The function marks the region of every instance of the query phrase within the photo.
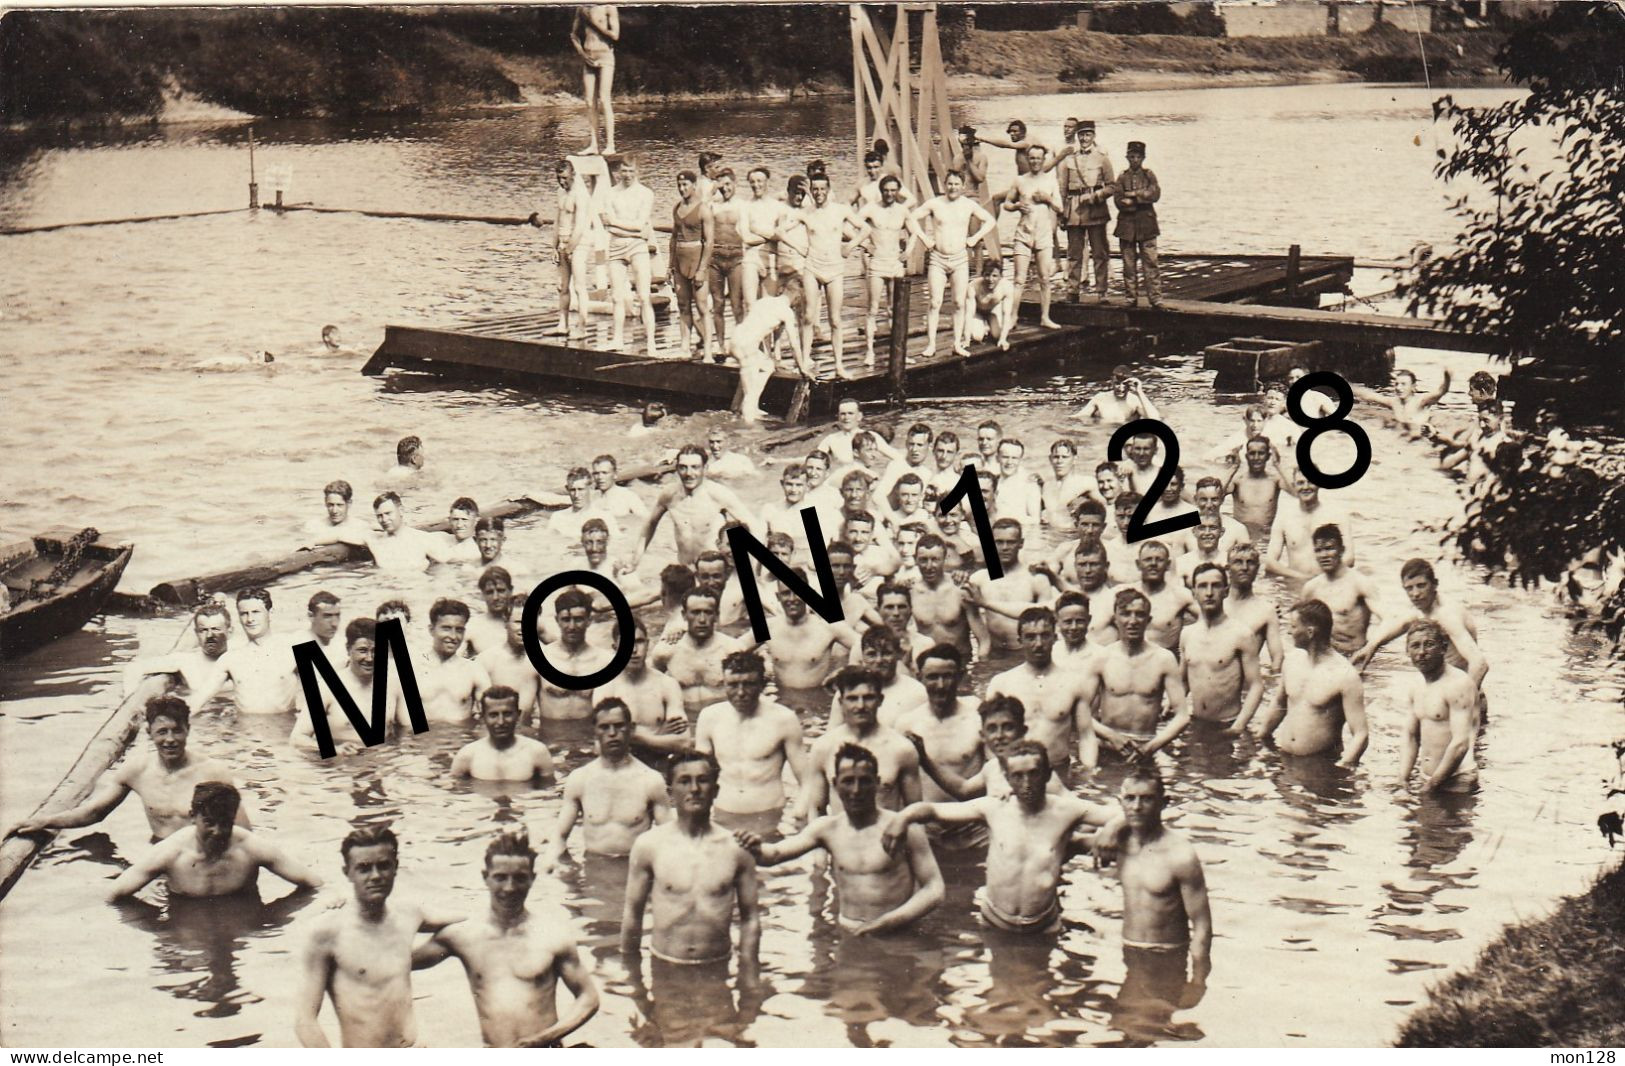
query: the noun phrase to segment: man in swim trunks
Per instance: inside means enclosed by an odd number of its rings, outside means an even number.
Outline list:
[[[204,781],[193,786],[189,824],[163,839],[116,878],[106,893],[109,902],[134,895],[156,878],[166,876],[169,897],[215,897],[255,891],[259,869],[267,869],[301,889],[321,887],[322,880],[266,837],[236,825],[241,800],[235,785],[217,781]]]
[[[944,178],[944,194],[930,199],[910,213],[907,224],[909,230],[929,251],[928,282],[931,302],[928,313],[926,345],[921,354],[924,359],[934,355],[945,287],[951,282],[955,308],[952,332],[954,354],[969,355],[966,345],[970,310],[967,298],[969,285],[967,245],[976,245],[997,228],[994,216],[964,193],[965,181],[962,173],[952,169]],[[918,223],[926,217],[932,218],[934,235],[926,235]],[[967,238],[972,220],[980,219],[983,225]]]
[[[611,99],[615,67],[614,46],[621,34],[616,5],[583,5],[576,8],[569,39],[583,62],[583,97],[592,138],[586,149],[587,154],[599,154],[598,119],[601,111],[604,127],[603,154],[615,153],[615,123]]]
[[[778,217],[778,223],[773,236],[774,257],[777,280],[775,284],[782,287],[792,277],[800,278],[804,271],[809,247],[809,233],[803,211],[810,183],[805,175],[795,174],[788,179],[784,206]]]
[[[859,195],[858,220],[869,227],[871,250],[868,262],[868,279],[869,301],[866,319],[866,347],[865,366],[875,365],[874,347],[877,315],[888,286],[906,273],[903,258],[907,241],[906,228],[908,213],[904,191],[898,178],[888,175],[878,180],[878,200],[869,201],[863,193]],[[878,173],[878,160],[873,167]]]
[[[553,1047],[597,1013],[600,997],[589,967],[583,963],[570,928],[569,916],[557,906],[545,921],[526,910],[526,898],[535,880],[535,854],[522,831],[500,833],[485,852],[483,878],[491,899],[487,914],[451,923],[412,953],[412,969],[424,969],[454,955],[464,964],[486,1047]],[[561,980],[573,995],[572,1010],[560,1020],[555,996]]]
[[[733,335],[726,342],[726,352],[739,364],[741,388],[740,415],[745,422],[759,422],[767,415],[760,405],[760,397],[778,365],[774,355],[781,339],[788,341],[797,369],[807,381],[816,381],[817,373],[803,347],[801,326],[805,309],[805,294],[798,280],[792,279],[783,294],[759,297],[736,325]]]
[[[705,362],[711,358],[714,351],[708,289],[711,256],[714,245],[714,222],[710,204],[704,196],[694,171],[683,170],[676,176],[680,201],[673,207],[673,229],[668,261],[671,282],[679,307],[679,348],[695,362]],[[692,351],[690,334],[697,320],[704,348]]]
[[[1008,336],[1016,320],[1017,308],[1016,286],[1004,275],[1001,258],[989,258],[982,264],[980,276],[974,284],[971,295],[973,309],[968,326],[968,338],[969,343],[994,342],[1000,350],[1009,350]]]
[[[725,300],[731,307],[736,325],[743,319],[745,306],[744,269],[744,229],[746,224],[743,202],[735,200],[735,174],[730,168],[722,168],[717,172],[714,194],[710,204],[713,222],[714,243],[709,268],[709,288],[713,318],[713,336],[726,351],[724,308]]]
[[[829,854],[837,896],[837,920],[842,929],[859,936],[883,933],[907,926],[938,906],[945,892],[942,876],[924,832],[917,825],[906,830],[906,845],[901,854],[892,854],[882,844],[883,833],[897,815],[881,807],[877,800],[880,775],[877,758],[861,744],[844,743],[834,752],[833,788],[841,803],[836,811],[816,819],[801,831],[779,843],[764,843],[758,835],[742,831],[735,836],[760,865],[776,865],[822,847]]]
[[[987,195],[987,182],[988,160],[985,152],[981,149],[975,127],[967,125],[959,128],[957,141],[953,144],[949,167],[958,170],[964,175],[966,195],[986,208],[991,207]],[[969,251],[969,270],[979,272],[985,259],[986,248],[983,242],[971,244]],[[994,257],[1002,260],[1002,254]]]
[[[1055,229],[1058,213],[1065,210],[1054,175],[1046,172],[1044,165],[1047,150],[1041,145],[1034,145],[1026,150],[1027,172],[1018,176],[1003,200],[1003,210],[1015,210],[1021,216],[1014,233],[1013,284],[1019,289],[1025,288],[1029,264],[1037,263],[1040,303],[1040,323],[1044,328],[1058,329],[1060,325],[1052,320],[1049,313]]]
[[[1112,1012],[1115,1023],[1122,1025],[1126,1019],[1137,1029],[1149,1023],[1165,1023],[1175,1007],[1190,1007],[1202,998],[1211,968],[1212,919],[1202,866],[1188,837],[1162,826],[1162,811],[1166,803],[1164,784],[1156,769],[1143,763],[1129,770],[1118,793],[1128,829],[1119,849],[1118,874],[1123,891],[1122,933],[1126,975]]]
[[[1118,814],[1115,808],[1091,803],[1069,793],[1050,794],[1047,787],[1052,774],[1045,745],[1033,740],[1023,740],[1011,746],[1000,758],[1011,792],[1000,798],[987,796],[959,803],[917,803],[905,808],[882,834],[887,850],[895,852],[908,826],[927,820],[952,824],[985,822],[989,836],[985,890],[978,904],[988,926],[1011,933],[1052,933],[1061,929],[1060,879],[1065,862],[1073,855],[1072,831],[1081,823],[1104,826]]]
[[[1143,288],[1151,307],[1161,307],[1162,293],[1156,241],[1160,233],[1155,206],[1160,197],[1160,187],[1154,173],[1143,166],[1146,153],[1144,142],[1130,141],[1127,148],[1128,168],[1119,176],[1113,188],[1113,198],[1118,209],[1118,219],[1115,229],[1122,250],[1124,283],[1130,306],[1136,305],[1141,288],[1140,279],[1143,270],[1144,281]]]
[[[618,351],[624,350],[623,326],[629,273],[641,309],[648,357],[657,358],[656,318],[652,302],[650,247],[653,233],[651,223],[654,200],[654,192],[639,181],[636,160],[619,156],[610,156],[607,161],[612,186],[605,195],[600,219],[609,236],[607,254],[614,315],[612,347]]]
[[[1257,644],[1246,625],[1226,614],[1225,605],[1230,583],[1227,569],[1215,563],[1201,563],[1193,569],[1191,587],[1201,617],[1181,631],[1179,650],[1185,683],[1191,697],[1193,718],[1221,725],[1234,736],[1246,729],[1262,700],[1263,686]]]
[[[554,224],[553,256],[557,272],[560,319],[556,334],[574,338],[585,334],[588,312],[587,275],[589,217],[592,207],[585,185],[577,181],[573,165],[568,159],[561,159],[554,165],[559,192]],[[578,310],[580,329],[571,329],[571,308]],[[531,213],[528,221],[536,226],[544,225],[538,213]]]
[[[1352,769],[1358,762],[1370,739],[1359,672],[1331,646],[1332,611],[1318,599],[1296,603],[1291,614],[1291,634],[1294,646],[1283,658],[1280,686],[1267,714],[1257,722],[1253,732],[1261,739],[1274,738],[1279,749],[1289,755],[1338,755],[1344,751],[1342,732],[1345,721],[1350,731],[1350,745],[1337,765]],[[1279,727],[1283,735],[1275,737]]]
[[[1411,624],[1406,641],[1408,654],[1420,674],[1405,680],[1402,697],[1407,713],[1401,764],[1394,786],[1399,792],[1409,788],[1413,769],[1419,764],[1424,777],[1421,792],[1469,792],[1477,786],[1478,773],[1474,747],[1479,725],[1479,688],[1468,674],[1445,662],[1450,642],[1439,623],[1423,618]]]
[[[845,261],[852,247],[866,239],[869,233],[869,227],[854,216],[849,206],[831,201],[829,177],[821,171],[808,180],[812,204],[801,209],[808,239],[808,251],[802,275],[806,293],[803,332],[803,348],[810,353],[821,302],[827,306],[836,376],[842,379],[852,378],[844,363],[844,283]]]
[[[784,202],[766,194],[771,172],[765,167],[758,166],[751,169],[746,176],[751,198],[742,204],[740,231],[744,246],[744,292],[747,309],[761,294],[775,295],[779,290],[775,263],[776,233],[786,209]]]

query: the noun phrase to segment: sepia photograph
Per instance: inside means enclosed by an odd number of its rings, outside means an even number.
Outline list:
[[[193,1061],[217,1048],[1148,1048],[1239,1049],[1542,1048],[1536,1061],[1611,1066],[1625,1041],[1625,2],[1602,0],[1104,0],[1094,3],[46,4],[0,5],[0,1042],[16,1062]]]

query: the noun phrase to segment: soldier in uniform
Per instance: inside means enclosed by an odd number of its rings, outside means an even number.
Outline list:
[[[1146,152],[1144,142],[1130,141],[1127,148],[1128,169],[1119,175],[1114,186],[1114,198],[1119,211],[1115,234],[1121,243],[1125,289],[1131,306],[1138,302],[1140,274],[1143,268],[1145,293],[1152,307],[1160,307],[1162,299],[1156,240],[1159,233],[1155,204],[1160,198],[1160,188],[1153,172],[1143,166]]]
[[[1075,150],[1060,167],[1060,186],[1065,206],[1064,227],[1067,233],[1068,257],[1068,279],[1073,288],[1075,298],[1081,300],[1087,283],[1083,266],[1085,244],[1092,260],[1097,301],[1104,300],[1108,292],[1109,266],[1109,241],[1106,227],[1111,218],[1108,203],[1114,191],[1114,169],[1107,155],[1095,146],[1095,122],[1084,119],[1078,123],[1075,132]]]

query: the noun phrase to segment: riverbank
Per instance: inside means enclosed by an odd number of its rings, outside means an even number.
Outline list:
[[[1625,901],[1625,867],[1615,867],[1584,894],[1566,900],[1547,919],[1511,926],[1481,954],[1473,968],[1449,978],[1431,991],[1431,1003],[1408,1020],[1397,1042],[1400,1047],[1610,1047],[1625,1044]]]
[[[551,10],[410,13],[378,9],[285,9],[237,11],[12,12],[0,24],[0,51],[11,70],[0,84],[0,123],[12,129],[116,125],[243,118],[308,118],[422,114],[573,102],[579,93],[579,61],[565,44],[569,24]],[[1274,39],[1110,34],[1071,29],[1040,31],[957,30],[943,33],[951,81],[958,95],[1198,88],[1367,80],[1387,82],[1424,81],[1422,55],[1432,84],[1500,84],[1492,59],[1501,35],[1485,32],[1415,35],[1382,27],[1354,36]],[[844,11],[646,9],[626,21],[616,83],[617,98],[629,103],[850,94],[850,51]],[[717,41],[760,41],[750,52],[717,48]]]

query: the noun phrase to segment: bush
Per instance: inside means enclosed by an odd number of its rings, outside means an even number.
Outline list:
[[[1068,65],[1057,74],[1058,81],[1069,85],[1088,84],[1092,85],[1100,81],[1115,69],[1108,65],[1095,63],[1079,63]]]
[[[1429,56],[1425,65],[1420,55],[1416,53],[1361,56],[1348,62],[1344,68],[1359,76],[1362,80],[1372,82],[1421,82],[1447,74],[1452,68],[1450,57],[1442,53]]]
[[[1202,4],[1188,16],[1183,17],[1173,11],[1168,3],[1130,3],[1098,7],[1092,11],[1089,26],[1090,31],[1120,35],[1139,35],[1224,36],[1223,21],[1216,13],[1211,3]]]

